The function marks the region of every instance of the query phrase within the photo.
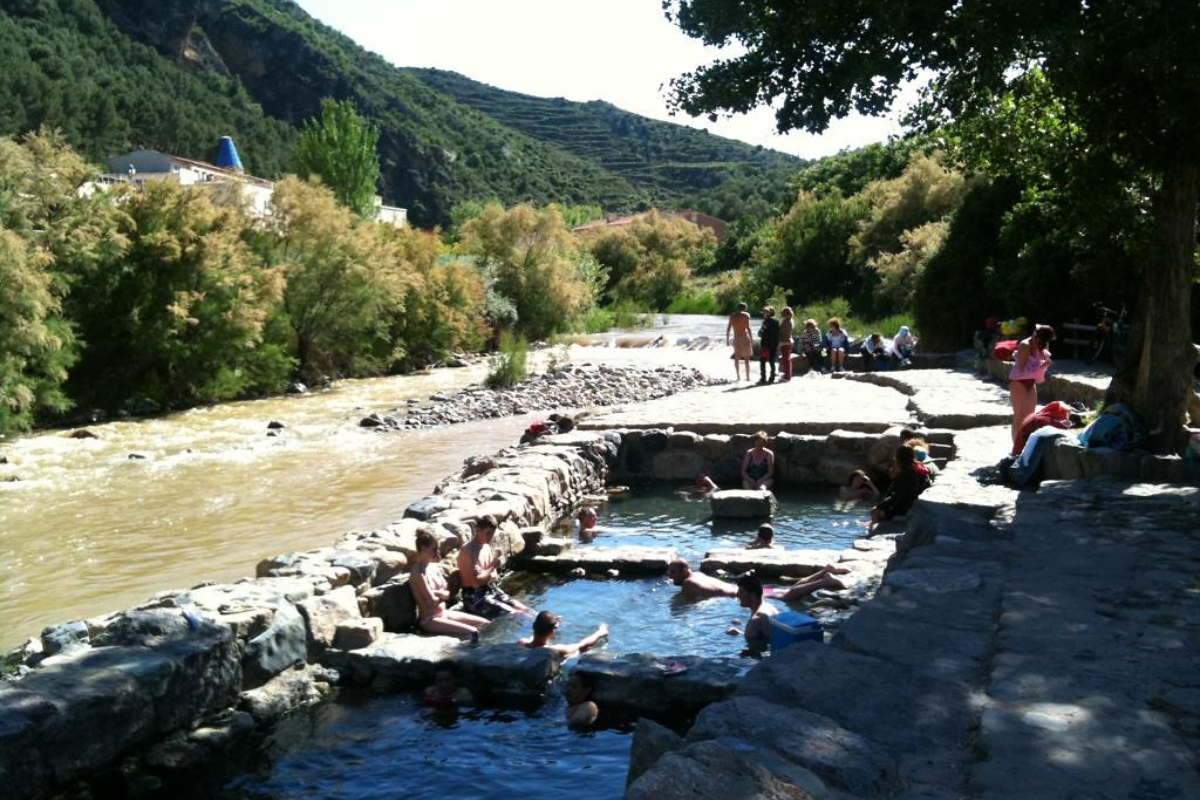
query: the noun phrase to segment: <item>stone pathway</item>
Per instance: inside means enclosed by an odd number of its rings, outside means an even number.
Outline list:
[[[825,647],[796,645],[774,654],[748,675],[732,699],[706,708],[684,739],[644,721],[635,736],[632,783],[627,798],[770,797],[1028,800],[1032,798],[1200,798],[1200,666],[1200,488],[1095,479],[1047,482],[1035,493],[977,484],[971,472],[995,461],[1008,442],[1007,424],[957,432],[957,457],[916,506],[877,596],[845,621]],[[943,377],[912,380],[913,398],[931,397]]]

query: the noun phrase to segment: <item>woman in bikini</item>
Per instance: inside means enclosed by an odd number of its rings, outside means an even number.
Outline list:
[[[1045,374],[1051,363],[1051,356],[1049,346],[1056,336],[1054,329],[1047,325],[1037,325],[1032,336],[1020,343],[1009,378],[1013,410],[1012,437],[1015,448],[1021,426],[1028,415],[1034,412],[1037,406],[1037,385],[1044,382]]]
[[[463,638],[478,639],[478,630],[490,622],[485,618],[463,612],[446,609],[446,603],[450,595],[446,579],[438,562],[439,558],[437,540],[428,530],[422,529],[416,534],[417,561],[412,570],[410,585],[418,605],[419,615],[418,624],[421,629],[434,634],[446,634]]]
[[[771,489],[773,485],[774,467],[775,456],[772,450],[766,448],[768,437],[766,431],[759,431],[754,436],[752,448],[746,452],[743,458],[741,471],[743,480],[743,488],[748,490],[761,489]]]

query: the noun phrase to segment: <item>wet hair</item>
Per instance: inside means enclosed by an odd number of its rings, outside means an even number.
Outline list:
[[[760,430],[753,435],[753,440],[754,444],[758,444],[761,441],[764,446],[769,442],[769,437],[766,431]]]
[[[674,572],[683,571],[690,571],[690,566],[686,560],[676,558],[670,562],[667,567],[668,576]]]
[[[1034,332],[1034,336],[1038,341],[1042,348],[1047,346],[1056,339],[1056,333],[1054,328],[1049,325],[1036,325]]]
[[[578,518],[582,519],[585,516],[590,516],[594,519],[597,515],[597,511],[592,507],[590,506],[586,506],[581,508],[578,514]]]
[[[909,466],[914,463],[914,448],[910,445],[906,444],[902,444],[897,447],[895,458],[897,464],[902,467]]]
[[[581,686],[586,690],[586,695],[589,699],[594,691],[595,683],[595,679],[592,674],[583,672],[578,669],[572,671],[569,679],[577,680]]]
[[[840,329],[841,325],[840,319],[837,317],[833,317],[828,320],[828,325],[831,327],[836,327]]]
[[[751,571],[741,576],[736,583],[739,590],[744,590],[761,599],[763,592],[763,586],[762,582],[755,573]]]
[[[769,523],[765,523],[760,525],[757,532],[757,537],[762,540],[769,542],[773,540],[774,534],[774,527]]]
[[[437,547],[437,539],[427,527],[422,527],[417,533],[415,538],[416,546],[418,551]]]
[[[533,624],[533,631],[536,636],[544,636],[548,635],[556,629],[561,620],[561,618],[547,610],[542,610],[535,618]]]
[[[851,486],[857,477],[867,478],[869,477],[863,469],[856,469],[849,474],[846,482],[846,486]]]

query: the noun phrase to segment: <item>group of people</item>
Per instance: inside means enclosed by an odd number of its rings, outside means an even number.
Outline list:
[[[461,584],[462,610],[448,608],[451,593],[448,580],[441,567],[438,540],[428,528],[422,528],[416,535],[416,562],[412,569],[410,584],[418,609],[418,627],[430,633],[455,636],[478,642],[480,629],[504,614],[534,614],[534,609],[507,594],[498,586],[500,555],[492,545],[498,522],[489,514],[477,519],[473,540],[460,548],[457,560],[458,574]],[[609,636],[607,624],[600,624],[594,632],[577,642],[566,644],[553,641],[562,618],[544,609],[533,617],[532,636],[518,640],[526,648],[544,648],[565,656],[585,651]],[[435,671],[435,681],[422,698],[432,706],[469,705],[475,701],[468,690],[457,686],[457,667],[445,661]],[[587,725],[594,721],[598,712],[590,697],[590,683],[576,672],[568,684],[568,722],[574,725]]]
[[[840,319],[835,317],[828,320],[828,329],[823,334],[814,319],[806,319],[800,332],[795,330],[794,310],[784,306],[778,319],[772,306],[763,307],[757,347],[751,328],[751,317],[746,303],[741,303],[729,319],[726,332],[726,345],[732,345],[736,380],[741,380],[743,363],[746,381],[751,381],[751,361],[757,358],[760,368],[759,384],[775,383],[776,377],[776,360],[780,360],[780,380],[786,382],[793,378],[792,361],[793,350],[804,357],[810,370],[817,374],[824,370],[831,372],[845,372],[845,356],[854,349],[850,336],[842,327]],[[886,363],[889,357],[888,347],[880,333],[875,332],[858,345],[867,371],[872,371],[878,366]],[[891,342],[891,352],[898,366],[909,366],[917,343],[908,326],[901,326]]]

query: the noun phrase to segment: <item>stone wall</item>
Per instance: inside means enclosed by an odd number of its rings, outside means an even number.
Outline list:
[[[162,593],[143,606],[104,617],[55,625],[6,658],[8,673],[0,683],[0,784],[10,800],[45,796],[80,782],[102,781],[106,795],[152,791],[221,755],[299,706],[326,698],[336,683],[345,682],[387,690],[416,688],[428,682],[439,659],[462,661],[464,678],[487,675],[471,687],[501,698],[539,696],[557,673],[557,660],[502,644],[469,649],[453,638],[405,635],[415,628],[415,606],[407,583],[418,528],[429,525],[437,537],[450,575],[458,548],[471,537],[476,518],[491,513],[500,523],[495,543],[507,556],[521,552],[529,529],[548,529],[606,483],[620,443],[619,435],[595,433],[553,436],[488,457],[467,459],[461,471],[439,483],[433,494],[409,506],[402,519],[377,531],[345,533],[330,547],[275,556],[259,563],[256,578]]]
[[[621,483],[673,482],[691,485],[699,475],[708,475],[723,488],[740,488],[741,458],[754,442],[749,434],[700,434],[670,430],[625,430],[620,432],[620,443],[612,473],[612,480]],[[774,437],[768,445],[776,454],[776,486],[821,485],[844,485],[852,470],[864,469],[874,477],[886,475],[899,441],[899,427],[880,434],[836,430],[827,435],[796,435],[784,432]],[[928,431],[926,435],[932,445],[948,445],[942,449],[942,456],[953,457],[952,438],[948,432]]]

